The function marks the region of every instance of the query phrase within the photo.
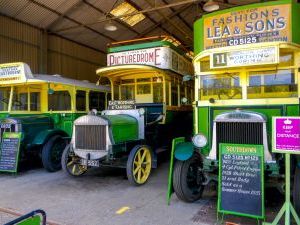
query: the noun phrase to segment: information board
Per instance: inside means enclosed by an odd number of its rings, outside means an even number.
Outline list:
[[[227,214],[231,214],[261,219],[265,218],[264,195],[264,149],[262,145],[250,145],[228,144],[220,143],[219,178],[218,212]]]
[[[136,108],[135,104],[135,100],[112,100],[114,101],[109,101],[108,106],[108,110],[127,110],[134,109]]]
[[[17,172],[19,154],[21,135],[21,133],[9,132],[4,132],[3,135],[1,144],[0,161],[0,171],[11,172]]]
[[[300,117],[273,117],[273,136],[272,134],[273,140],[273,152],[278,153],[285,153],[300,154]]]

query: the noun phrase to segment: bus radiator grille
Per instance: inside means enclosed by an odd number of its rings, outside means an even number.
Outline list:
[[[217,149],[219,149],[219,144],[221,143],[242,144],[246,144],[263,145],[263,123],[257,122],[217,122],[216,125]]]

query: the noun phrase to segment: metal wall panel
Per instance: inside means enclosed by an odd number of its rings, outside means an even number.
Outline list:
[[[0,16],[0,38],[1,36],[0,43],[0,63],[6,63],[20,61],[25,62],[30,65],[31,68],[34,73],[38,73],[38,69],[39,39],[40,31],[37,29],[25,24],[16,21],[4,16]]]
[[[0,63],[6,63],[19,61],[26,62],[31,68],[34,73],[40,73],[41,68],[47,68],[46,74],[60,74],[66,77],[95,82],[97,78],[95,71],[98,67],[105,65],[106,56],[101,53],[58,36],[52,35],[42,36],[46,34],[39,29],[7,17],[0,15]],[[41,52],[43,48],[39,47],[44,45],[44,50],[48,54],[42,58]],[[42,42],[44,39],[46,43]]]

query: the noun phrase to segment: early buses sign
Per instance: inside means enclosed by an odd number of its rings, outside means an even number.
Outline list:
[[[290,41],[291,36],[290,21],[291,20],[290,11],[291,6],[287,3],[282,5],[272,6],[266,6],[226,13],[205,18],[204,23],[204,49],[208,49],[221,47],[264,42],[282,41],[286,42]]]
[[[247,49],[243,49],[217,53],[212,53],[212,55],[210,58],[210,67],[213,68],[231,67],[246,66],[256,65],[275,64],[279,62],[279,49],[275,46],[269,46],[271,47],[266,47]]]

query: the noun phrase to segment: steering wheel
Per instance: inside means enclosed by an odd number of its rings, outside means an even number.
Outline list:
[[[17,100],[13,100],[13,105],[19,107],[21,107],[23,105],[21,101]]]
[[[8,104],[9,103],[9,99],[8,98],[4,98],[0,100],[2,102]]]

